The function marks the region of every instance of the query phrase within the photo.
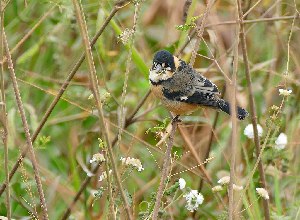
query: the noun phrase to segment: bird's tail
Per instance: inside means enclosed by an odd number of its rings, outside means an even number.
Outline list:
[[[230,105],[228,102],[222,99],[219,99],[218,102],[218,108],[224,112],[230,115],[231,114]],[[236,110],[237,118],[240,120],[244,120],[249,114],[246,110],[238,106],[237,107],[237,112]]]

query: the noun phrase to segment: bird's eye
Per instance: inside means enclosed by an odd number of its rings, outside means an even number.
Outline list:
[[[152,70],[154,70],[158,72],[162,71],[163,68],[162,68],[161,64],[157,63],[153,63]]]

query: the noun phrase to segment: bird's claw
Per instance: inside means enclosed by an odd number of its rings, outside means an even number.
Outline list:
[[[179,117],[179,115],[176,115],[172,120],[171,122],[172,124],[182,122],[182,121]]]

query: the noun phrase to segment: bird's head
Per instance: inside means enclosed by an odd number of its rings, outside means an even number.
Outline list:
[[[150,74],[149,77],[151,81],[157,83],[168,79],[171,78],[176,70],[176,64],[178,64],[179,60],[178,58],[174,56],[169,52],[165,50],[160,50],[154,55],[153,64],[150,70]]]

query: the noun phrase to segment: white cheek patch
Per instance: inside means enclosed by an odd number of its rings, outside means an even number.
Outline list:
[[[154,82],[158,82],[159,80],[159,76],[155,70],[150,70],[149,79]]]
[[[181,101],[186,100],[189,98],[187,96],[183,96],[179,98],[181,99],[179,100],[183,100]]]
[[[157,82],[166,80],[172,77],[172,73],[171,73],[168,71],[160,72],[156,70],[150,70],[149,77],[150,80],[154,82]]]

